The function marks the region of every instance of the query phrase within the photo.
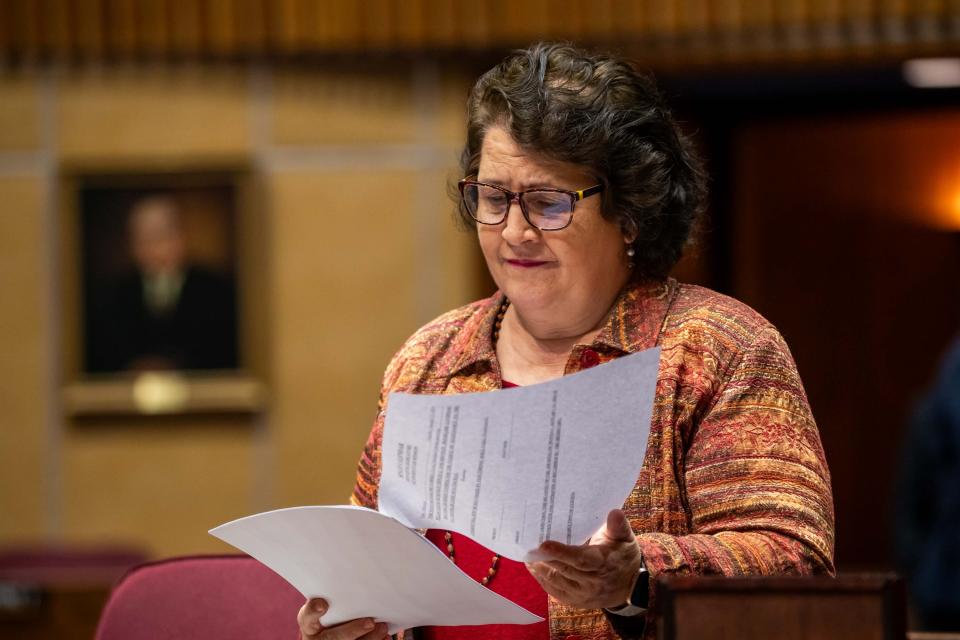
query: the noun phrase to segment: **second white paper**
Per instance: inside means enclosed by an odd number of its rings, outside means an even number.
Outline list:
[[[364,508],[347,506],[314,506],[281,509],[249,516],[216,527],[210,533],[254,557],[284,578],[307,598],[324,597],[330,606],[322,622],[330,626],[361,617],[371,617],[389,624],[389,633],[418,626],[505,624],[532,624],[542,619],[478,583],[453,564],[444,553],[427,540],[389,517]]]
[[[449,529],[467,536],[507,558],[523,560],[546,539],[557,540],[569,544],[581,544],[601,526],[609,510],[620,507],[635,485],[645,455],[659,364],[659,347],[541,384],[482,393],[449,395],[418,395],[394,393],[389,396],[382,448],[382,475],[379,493],[379,510],[412,527]]]

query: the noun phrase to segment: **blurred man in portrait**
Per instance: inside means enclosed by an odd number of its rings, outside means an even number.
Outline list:
[[[127,223],[128,246],[134,269],[121,277],[113,284],[101,310],[93,315],[98,318],[93,351],[94,371],[108,371],[175,369],[193,370],[227,369],[237,367],[235,294],[228,279],[213,271],[190,261],[180,205],[171,195],[152,195],[137,201],[131,209]]]

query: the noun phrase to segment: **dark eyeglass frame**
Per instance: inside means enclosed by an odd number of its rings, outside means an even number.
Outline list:
[[[604,185],[598,184],[585,189],[574,191],[552,188],[542,188],[530,189],[519,192],[513,192],[499,185],[481,182],[465,177],[458,182],[458,187],[461,197],[461,203],[471,218],[480,224],[495,226],[504,222],[514,201],[519,202],[522,214],[527,223],[536,228],[543,231],[557,231],[568,227],[572,222],[575,209],[575,203],[586,198],[604,191]],[[523,197],[527,193],[544,193],[542,192],[559,193],[564,194],[570,197],[570,218],[564,226],[544,228],[532,222]],[[464,192],[465,188],[470,185],[488,187],[504,193],[508,198],[507,205],[501,218],[496,222],[485,222],[478,219],[465,204],[466,200]]]

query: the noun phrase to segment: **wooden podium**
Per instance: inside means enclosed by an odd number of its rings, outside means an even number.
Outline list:
[[[853,574],[836,577],[759,577],[737,578],[705,577],[677,577],[661,579],[657,586],[657,609],[661,617],[658,636],[661,640],[900,640],[906,639],[906,598],[903,581],[894,575]]]

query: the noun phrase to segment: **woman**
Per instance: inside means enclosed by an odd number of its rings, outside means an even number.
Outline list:
[[[550,380],[658,344],[662,350],[654,410],[642,471],[630,496],[586,545],[570,546],[550,541],[540,547],[543,560],[526,566],[498,558],[460,535],[430,530],[427,535],[470,575],[545,618],[540,625],[430,628],[416,630],[419,638],[606,638],[656,635],[645,611],[657,594],[648,592],[653,579],[670,574],[833,573],[833,514],[829,475],[818,435],[795,365],[779,333],[756,312],[726,297],[666,277],[680,255],[705,198],[700,166],[649,81],[623,62],[561,45],[541,44],[513,54],[478,80],[468,102],[468,138],[462,157],[461,216],[475,227],[485,260],[499,291],[493,296],[445,314],[416,332],[392,360],[383,379],[380,410],[360,462],[353,502],[376,508],[385,399],[389,392],[436,393],[477,392]],[[304,638],[382,638],[386,629],[365,619],[323,628],[324,601],[308,601],[298,616]]]

